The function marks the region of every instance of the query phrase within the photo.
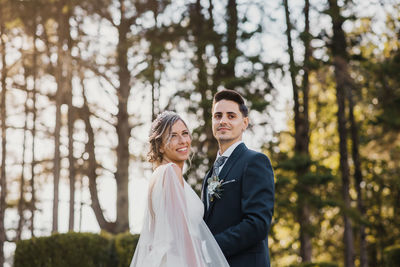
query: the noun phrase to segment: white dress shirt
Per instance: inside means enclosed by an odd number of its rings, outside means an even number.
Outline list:
[[[219,174],[219,173],[225,164],[232,153],[236,147],[242,143],[244,142],[242,141],[238,141],[230,146],[221,156],[219,151],[218,150],[217,156],[215,161],[220,157],[223,156],[227,157],[227,158],[224,163],[219,168],[217,174]],[[207,209],[208,209],[210,204],[208,191],[206,187],[206,197]],[[215,162],[213,163],[215,164]]]
[[[240,140],[240,141],[237,142],[233,144],[221,155],[220,156],[220,151],[218,151],[217,156],[215,162],[219,157],[223,156],[227,157],[227,158],[224,163],[224,164],[221,165],[218,170],[218,174],[222,169],[223,167],[226,163],[228,159],[238,145],[239,145],[244,142]]]

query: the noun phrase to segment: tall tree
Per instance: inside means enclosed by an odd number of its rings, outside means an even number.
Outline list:
[[[53,232],[58,232],[58,218],[59,192],[60,172],[61,168],[60,161],[61,157],[60,152],[60,136],[62,124],[61,104],[68,104],[68,98],[67,96],[72,94],[72,63],[71,59],[72,41],[70,29],[70,25],[69,25],[73,7],[69,0],[60,0],[55,3],[54,10],[55,10],[54,15],[56,17],[57,37],[57,41],[56,45],[57,49],[57,63],[55,67],[55,78],[57,85],[57,90],[55,94],[55,102],[56,110],[54,136],[55,149],[54,156],[54,170],[53,168],[54,184],[53,213]],[[69,151],[69,157],[68,157],[70,165],[69,169],[70,175],[70,202],[70,209],[74,207],[74,180],[75,175],[73,155],[73,151]],[[70,121],[73,113],[72,102],[68,111],[68,118]],[[73,222],[69,221],[69,229],[73,228]],[[69,149],[71,149],[72,141],[69,137]],[[70,220],[74,219],[73,213],[70,213]],[[72,129],[68,128],[70,136]]]
[[[307,159],[310,159],[309,146],[310,139],[309,134],[309,76],[311,69],[311,40],[309,15],[310,9],[310,0],[305,0],[304,12],[305,22],[305,28],[302,35],[305,50],[304,55],[302,86],[301,85],[302,93],[302,105],[295,110],[295,117],[297,112],[297,119],[295,118],[295,130],[296,128],[295,137],[295,153]],[[304,262],[311,261],[312,253],[311,234],[312,236],[310,219],[311,215],[310,208],[310,190],[307,185],[303,185],[299,188],[305,196],[301,202],[300,214],[303,230],[300,234],[301,244],[302,242],[301,255]],[[303,176],[309,172],[309,164],[307,163],[299,167],[298,173],[299,177]]]
[[[304,176],[309,170],[309,131],[308,108],[309,74],[311,52],[310,47],[309,18],[309,8],[310,4],[308,0],[305,1],[304,13],[305,19],[305,28],[302,35],[305,50],[303,68],[302,86],[298,86],[297,81],[299,68],[296,63],[294,57],[294,53],[291,34],[292,28],[288,0],[283,0],[287,27],[286,32],[288,46],[289,62],[289,70],[291,78],[291,82],[293,91],[294,110],[295,142],[294,148],[295,156],[305,160],[297,160],[296,175],[299,179],[297,187],[299,201],[298,208],[298,220],[300,227],[300,255],[303,262],[311,262],[312,252],[310,222],[310,215],[311,217],[309,198],[310,190],[307,183],[304,183]]]
[[[158,23],[159,7],[157,2],[154,2],[153,5],[154,27],[152,30],[148,31],[147,38],[151,41],[149,50],[148,57],[150,57],[150,61],[148,69],[148,80],[151,86],[152,112],[152,121],[155,120],[157,115],[160,111],[160,106],[159,102],[160,98],[160,88],[161,70],[161,66],[160,62],[163,50],[164,44],[160,35],[161,30],[158,27]]]
[[[74,124],[75,120],[74,115],[74,108],[72,104],[72,90],[69,90],[67,95],[68,107],[68,149],[69,171],[69,186],[70,190],[69,211],[69,224],[68,228],[70,231],[74,231],[75,211],[75,186],[76,176],[75,159],[73,154],[74,150],[74,141],[73,137],[74,133]],[[73,82],[69,80],[71,82]]]
[[[28,100],[30,97],[30,93],[28,90],[26,82],[28,77],[28,68],[25,63],[23,63],[24,69],[24,81],[25,81],[23,86],[26,93],[26,99],[25,103],[24,108],[25,121],[23,129],[22,154],[22,167],[20,181],[20,195],[18,203],[18,213],[19,217],[16,236],[16,240],[21,240],[21,235],[23,230],[23,226],[25,223],[24,212],[26,207],[25,190],[25,169],[27,164],[25,160],[26,156],[26,148],[28,131],[29,109],[28,104]],[[21,50],[22,57],[22,61],[24,61],[25,54]]]
[[[69,172],[69,222],[68,227],[69,231],[74,231],[75,213],[75,189],[76,173],[74,153],[74,126],[76,114],[75,109],[72,102],[73,96],[73,89],[72,85],[73,75],[73,69],[74,63],[72,55],[73,44],[73,40],[71,36],[71,29],[69,21],[72,16],[73,9],[74,7],[71,2],[66,3],[67,8],[64,16],[64,20],[63,25],[65,28],[65,42],[67,46],[67,50],[65,54],[65,66],[66,78],[65,85],[66,89],[65,94],[65,101],[68,106],[67,124],[68,132],[68,150]]]
[[[37,104],[36,106],[37,92],[37,81],[39,70],[38,71],[39,63],[38,65],[39,52],[37,46],[38,34],[37,29],[40,19],[37,9],[40,9],[42,4],[40,0],[24,2],[18,2],[19,8],[18,12],[21,16],[25,31],[32,42],[31,43],[31,53],[28,53],[25,57],[27,62],[25,66],[27,68],[27,74],[32,80],[32,86],[30,89],[29,94],[31,102],[30,112],[32,116],[32,126],[30,130],[31,134],[31,166],[30,168],[31,172],[29,184],[30,200],[28,204],[28,208],[30,212],[29,227],[32,237],[35,237],[34,231],[35,227],[34,223],[35,221],[36,201],[35,190],[36,192],[35,183],[36,149],[35,150],[36,138]]]
[[[200,95],[201,99],[199,105],[202,111],[202,119],[205,124],[194,131],[195,139],[194,145],[196,146],[197,152],[193,162],[196,165],[200,164],[201,160],[204,156],[203,153],[206,152],[205,158],[208,160],[207,168],[209,168],[212,164],[218,149],[217,143],[213,136],[211,124],[211,95],[215,94],[218,86],[210,86],[208,80],[206,61],[205,62],[206,47],[209,42],[210,35],[216,37],[213,27],[214,21],[212,10],[212,9],[209,9],[209,15],[211,15],[208,22],[204,17],[201,2],[200,0],[197,0],[192,6],[190,10],[191,22],[191,26],[195,40],[195,50],[196,56],[193,63],[198,72],[197,76],[197,80],[195,84],[196,90]],[[220,50],[219,44],[214,44],[214,53]],[[212,84],[218,83],[217,81],[213,81]],[[191,111],[195,112],[195,106]],[[217,58],[221,56],[216,53]],[[212,8],[212,1],[210,1],[211,7]]]
[[[351,87],[351,79],[349,75],[348,64],[347,46],[345,33],[342,27],[345,20],[340,11],[337,0],[328,0],[329,4],[329,14],[332,21],[333,35],[331,45],[335,75],[336,87],[336,94],[338,110],[337,116],[339,137],[340,165],[340,169],[342,177],[343,216],[344,224],[345,266],[348,267],[353,267],[355,258],[354,251],[354,241],[352,225],[352,221],[348,214],[348,210],[351,209],[350,184],[350,174],[348,158],[347,139],[347,122],[345,109],[346,97],[346,93]]]
[[[151,1],[151,4],[139,2],[131,2],[122,0],[114,1],[103,0],[99,6],[99,1],[89,1],[81,5],[91,14],[96,14],[100,16],[102,20],[110,25],[118,34],[115,52],[108,56],[109,61],[116,66],[108,74],[102,73],[99,69],[99,65],[92,61],[84,66],[95,73],[106,79],[116,92],[117,96],[117,106],[116,123],[113,125],[116,130],[118,141],[116,148],[116,167],[115,178],[117,189],[116,220],[114,223],[103,220],[102,212],[99,203],[91,206],[95,209],[96,217],[101,227],[115,233],[127,231],[129,228],[129,210],[128,193],[129,171],[130,158],[129,149],[129,143],[131,130],[133,126],[130,122],[128,110],[128,100],[131,94],[131,88],[133,80],[129,64],[129,50],[136,44],[132,34],[133,29],[139,31],[139,34],[143,34],[141,26],[138,26],[137,19],[148,11],[155,12],[154,5],[166,6],[164,2],[159,4],[158,1]],[[92,201],[97,203],[94,188],[93,182],[91,191]],[[90,130],[88,117],[84,119],[87,124],[86,130]],[[152,64],[156,64],[157,59],[155,56]],[[156,15],[163,10],[157,8]],[[97,168],[97,164],[93,167]]]
[[[54,135],[54,148],[53,171],[53,202],[52,231],[53,233],[58,232],[58,223],[59,201],[59,192],[60,170],[61,169],[60,162],[60,141],[61,119],[61,106],[62,90],[59,86],[56,93],[56,107]],[[61,71],[58,72],[61,73]]]
[[[347,96],[349,107],[349,115],[352,149],[352,156],[354,167],[354,181],[355,187],[357,194],[357,207],[360,214],[363,219],[359,227],[359,234],[360,242],[359,246],[360,254],[360,267],[368,267],[368,255],[366,235],[365,224],[364,222],[366,213],[363,198],[363,194],[361,186],[363,180],[361,168],[361,162],[359,148],[359,128],[356,121],[354,111],[355,106],[354,95],[354,85],[348,89]]]
[[[7,74],[6,53],[5,32],[6,28],[5,27],[4,15],[6,11],[3,1],[0,1],[0,37],[1,59],[1,93],[0,98],[1,104],[0,108],[1,120],[1,147],[2,155],[1,153],[0,186],[1,193],[0,198],[0,266],[3,266],[5,261],[4,252],[4,245],[6,240],[7,240],[4,222],[6,209],[7,182],[6,177],[6,145],[7,141],[6,136],[7,127],[6,122],[6,100],[7,86],[6,82]]]
[[[97,176],[96,172],[98,165],[96,158],[95,149],[95,144],[94,131],[90,119],[91,113],[87,99],[86,94],[83,73],[81,71],[80,76],[82,90],[82,94],[84,102],[80,113],[85,124],[85,129],[88,139],[88,140],[85,146],[85,150],[88,154],[87,167],[85,168],[86,172],[83,174],[86,174],[88,178],[89,182],[89,190],[91,197],[91,206],[94,212],[96,219],[99,224],[100,228],[105,230],[109,232],[115,232],[115,223],[107,221],[103,213],[100,203],[98,195],[97,184]]]
[[[63,102],[65,81],[63,76],[63,64],[65,59],[64,56],[64,38],[65,28],[63,17],[65,1],[61,0],[57,2],[56,1],[57,11],[55,15],[57,19],[58,34],[57,47],[57,64],[55,70],[55,77],[57,85],[55,96],[55,106],[56,110],[55,115],[54,142],[53,176],[53,206],[52,231],[53,233],[58,232],[58,223],[59,201],[59,190],[60,176],[61,166],[60,143],[60,136],[62,124],[61,111],[61,106]]]
[[[35,145],[36,143],[36,131],[37,109],[36,105],[37,91],[37,83],[38,63],[37,65],[38,52],[36,43],[37,37],[36,9],[36,5],[34,5],[33,10],[34,17],[34,21],[32,29],[33,36],[32,41],[33,50],[32,57],[32,78],[33,82],[32,93],[32,127],[31,131],[32,139],[32,143],[31,145],[32,149],[31,154],[32,152],[31,172],[30,187],[31,198],[29,206],[31,215],[30,220],[30,226],[31,236],[33,237],[35,236],[34,231],[34,226],[36,206],[35,185],[35,177],[36,155]]]
[[[355,188],[357,193],[357,205],[362,219],[357,226],[358,238],[362,237],[362,226],[366,226],[365,232],[368,236],[368,241],[366,245],[368,250],[368,266],[384,266],[383,252],[385,247],[392,245],[400,236],[400,218],[399,214],[400,200],[400,188],[396,174],[400,171],[397,163],[400,159],[399,147],[400,111],[400,79],[398,73],[400,66],[400,55],[399,51],[400,41],[397,37],[399,30],[398,18],[400,6],[395,6],[385,3],[382,7],[386,16],[384,21],[385,29],[376,37],[391,36],[383,41],[382,52],[377,54],[373,52],[380,45],[367,38],[374,24],[372,20],[366,20],[349,36],[351,41],[356,44],[353,50],[355,55],[352,61],[354,74],[357,78],[357,87],[350,92],[353,99],[354,126],[350,125],[353,133],[355,127],[359,135],[358,140],[352,141],[352,151],[353,155],[358,142],[361,174],[356,175],[356,156],[353,156]],[[362,178],[361,183],[362,202],[365,212],[369,216],[364,216],[359,201],[357,176]],[[360,239],[360,267],[362,259],[362,240]],[[349,98],[349,114],[351,117],[351,101]],[[388,209],[394,212],[384,212]]]
[[[194,86],[193,91],[178,92],[178,94],[191,102],[188,111],[199,119],[199,126],[193,130],[193,147],[195,152],[191,164],[189,176],[194,176],[200,181],[205,171],[211,167],[215,159],[218,149],[217,141],[213,137],[211,124],[212,98],[218,89],[225,88],[236,90],[240,92],[248,102],[250,108],[260,112],[265,111],[269,101],[265,101],[265,96],[271,92],[272,85],[268,77],[269,64],[262,61],[261,51],[251,51],[252,55],[248,55],[239,48],[239,44],[243,44],[257,37],[257,34],[261,32],[261,21],[256,21],[252,24],[253,30],[245,29],[239,26],[249,21],[248,14],[244,13],[239,14],[240,8],[235,0],[228,1],[223,9],[218,9],[214,1],[210,0],[206,5],[204,1],[196,1],[189,6],[189,14],[190,22],[185,32],[186,38],[192,47],[195,55],[191,61],[196,74],[195,76],[188,74],[188,79],[193,79]],[[223,21],[217,16],[224,12]],[[195,94],[198,100],[192,99]],[[197,189],[201,189],[198,184]]]
[[[228,81],[234,77],[235,77],[235,71],[236,61],[241,52],[237,49],[238,33],[238,28],[239,20],[238,15],[237,4],[236,0],[229,0],[226,7],[227,13],[226,25],[227,23],[227,30],[226,39],[227,37],[226,46],[228,54],[227,64],[224,67],[224,71],[223,76],[228,79],[225,80]],[[229,89],[234,89],[234,86],[228,82],[225,82],[225,86]]]
[[[15,79],[14,84],[25,92],[27,97],[24,107],[25,113],[24,136],[22,158],[22,169],[24,170],[26,165],[30,162],[30,175],[25,176],[25,171],[21,172],[20,197],[18,200],[18,213],[21,214],[27,209],[30,213],[30,218],[25,218],[20,214],[17,229],[17,235],[16,239],[19,239],[22,232],[22,228],[27,222],[32,238],[34,235],[34,226],[36,206],[35,189],[35,168],[36,164],[35,160],[36,156],[35,146],[36,140],[36,131],[37,109],[36,105],[37,91],[36,87],[38,72],[38,51],[36,42],[38,38],[37,30],[37,26],[39,19],[36,9],[41,5],[41,0],[34,0],[32,1],[20,1],[11,3],[12,12],[18,19],[16,25],[21,26],[21,36],[29,41],[26,45],[21,47],[20,52],[21,57],[18,62],[23,62],[18,66],[22,66],[22,70],[24,74],[24,79],[22,84],[17,84]],[[26,151],[30,146],[31,150],[31,161],[25,159]],[[29,145],[27,140],[31,140],[31,144]],[[27,139],[30,134],[31,139]]]
[[[128,192],[129,170],[129,141],[131,128],[127,108],[128,101],[130,93],[131,76],[128,66],[128,53],[129,43],[128,36],[130,32],[130,28],[134,22],[136,18],[135,16],[128,16],[129,12],[126,8],[124,0],[119,1],[120,22],[117,28],[118,32],[117,57],[119,86],[117,94],[118,94],[118,104],[117,123],[116,128],[118,137],[117,154],[117,170],[115,174],[115,177],[117,185],[117,209],[116,232],[123,232],[129,230],[129,209]]]

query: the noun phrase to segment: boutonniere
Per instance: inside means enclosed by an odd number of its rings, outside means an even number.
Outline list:
[[[214,176],[210,178],[208,178],[207,182],[208,184],[207,189],[208,193],[210,196],[210,201],[212,202],[214,199],[214,197],[219,198],[220,200],[223,189],[222,186],[229,183],[236,182],[236,179],[232,179],[227,181],[221,180],[220,180],[218,176]]]
[[[218,176],[214,176],[209,178],[208,177],[207,184],[208,182],[207,190],[210,197],[210,202],[214,201],[214,197],[218,198],[219,200],[221,197],[222,191],[223,191],[222,187],[223,183],[223,180],[220,180]]]
[[[224,182],[224,180],[220,180],[218,176],[213,176],[209,178],[208,177],[207,184],[208,182],[207,191],[210,197],[210,202],[213,202],[215,197],[219,199],[221,198],[222,193],[223,189],[223,185],[234,182],[236,182],[236,179],[232,179]]]

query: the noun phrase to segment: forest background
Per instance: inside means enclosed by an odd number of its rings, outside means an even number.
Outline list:
[[[236,90],[244,96],[250,109],[251,126],[245,135],[245,142],[252,148],[263,152],[271,158],[276,178],[276,203],[269,244],[273,266],[286,266],[293,263],[316,261],[332,261],[344,266],[383,266],[383,252],[386,247],[400,243],[400,49],[400,2],[393,0],[307,0],[302,1],[228,0],[150,0],[146,1],[108,0],[0,0],[0,126],[1,134],[0,159],[0,266],[11,266],[16,241],[58,232],[139,232],[151,164],[146,163],[146,143],[151,121],[163,110],[175,110],[188,122],[193,134],[193,158],[185,177],[199,191],[202,177],[215,159],[217,146],[211,132],[210,115],[213,94],[223,88]]]

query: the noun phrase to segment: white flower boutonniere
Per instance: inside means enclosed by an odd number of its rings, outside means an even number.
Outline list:
[[[207,184],[208,182],[207,191],[210,197],[210,202],[212,202],[214,201],[214,197],[220,199],[223,191],[223,189],[222,187],[226,184],[236,182],[236,179],[228,179],[228,180],[224,182],[224,180],[220,180],[218,176],[214,176],[209,178],[208,177]]]
[[[214,197],[218,198],[219,200],[221,197],[222,191],[223,191],[222,187],[223,183],[223,180],[220,180],[218,176],[214,176],[209,178],[208,177],[207,184],[208,182],[207,190],[210,197],[210,202],[214,201]]]

